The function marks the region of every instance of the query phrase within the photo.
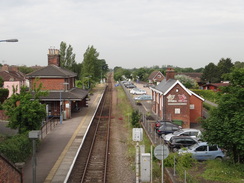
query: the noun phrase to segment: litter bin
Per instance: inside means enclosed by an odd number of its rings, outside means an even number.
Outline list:
[[[183,122],[182,120],[172,120],[173,123],[177,125],[182,126]]]
[[[66,120],[66,111],[63,111],[63,119]]]

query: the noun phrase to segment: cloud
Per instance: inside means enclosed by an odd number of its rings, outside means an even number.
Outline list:
[[[1,39],[16,38],[20,40],[18,44],[0,44],[0,50],[1,54],[0,61],[3,60],[7,63],[19,65],[32,65],[35,57],[35,64],[40,65],[47,65],[47,59],[46,54],[50,45],[59,48],[60,41],[64,41],[72,46],[77,56],[77,62],[80,63],[83,58],[83,54],[89,45],[93,45],[97,50],[102,58],[106,60],[110,67],[121,66],[125,68],[129,68],[154,65],[165,65],[170,64],[183,67],[203,67],[210,62],[217,63],[220,58],[225,57],[230,57],[234,59],[233,61],[243,59],[243,54],[241,48],[243,42],[244,16],[244,2],[240,0],[226,1],[228,0],[172,0],[170,1],[162,0],[60,0],[9,0],[0,2],[1,9],[0,16],[0,31]],[[16,54],[8,54],[13,50]]]

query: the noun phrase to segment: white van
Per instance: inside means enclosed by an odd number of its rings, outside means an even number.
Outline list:
[[[173,133],[168,134],[164,136],[162,136],[166,144],[167,143],[168,143],[172,136],[189,136],[197,140],[200,140],[202,134],[200,130],[196,129],[188,128],[183,128],[185,129],[181,129],[177,131],[176,131]]]

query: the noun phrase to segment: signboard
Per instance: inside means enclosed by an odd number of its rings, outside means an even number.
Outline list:
[[[167,146],[165,145],[159,145],[155,147],[154,151],[154,155],[157,159],[162,160],[168,157],[169,153],[169,150]]]
[[[141,128],[133,128],[133,134],[132,135],[133,141],[142,141],[143,139],[143,129]]]

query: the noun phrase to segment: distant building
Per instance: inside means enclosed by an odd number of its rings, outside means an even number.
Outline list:
[[[26,81],[25,74],[24,74],[18,70],[17,66],[9,66],[6,64],[4,64],[1,68],[0,74],[0,78],[1,76],[4,82],[3,87],[9,90],[9,96],[7,97],[11,97],[13,93],[13,88],[17,89],[16,90],[16,93],[20,93],[20,88],[23,86],[28,86],[28,82]]]
[[[228,85],[231,83],[227,82],[223,82],[219,83],[208,83],[202,86],[203,89],[205,90],[209,90],[216,91],[214,92],[220,91],[220,87],[230,86]]]
[[[148,82],[151,84],[157,84],[155,85],[159,84],[163,79],[164,81],[165,76],[159,71],[154,71],[149,75],[148,80]]]
[[[166,78],[159,84],[155,87],[151,87],[153,100],[153,106],[152,110],[160,119],[165,120],[178,120],[183,121],[183,128],[189,128],[191,123],[198,123],[198,118],[202,117],[203,109],[203,103],[204,99],[185,87],[180,81],[174,78],[176,72],[171,68],[166,69]]]

